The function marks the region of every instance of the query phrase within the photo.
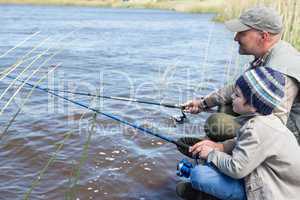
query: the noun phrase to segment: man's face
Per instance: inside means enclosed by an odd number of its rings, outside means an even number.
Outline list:
[[[250,29],[250,30],[239,32],[236,33],[234,40],[239,43],[239,53],[242,55],[252,55],[256,56],[261,52],[262,38],[261,32],[253,29]]]

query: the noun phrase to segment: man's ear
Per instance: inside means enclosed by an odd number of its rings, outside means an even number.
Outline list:
[[[271,37],[270,33],[266,32],[267,31],[263,31],[261,32],[262,40],[270,42],[268,41],[271,41]]]

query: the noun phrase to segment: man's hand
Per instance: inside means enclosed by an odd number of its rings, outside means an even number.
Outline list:
[[[194,99],[196,100],[189,101],[183,104],[182,106],[184,107],[184,111],[188,113],[195,114],[202,112],[204,110],[202,102],[202,100],[200,100]]]
[[[224,152],[224,146],[223,144],[214,142],[210,140],[205,140],[201,141],[192,146],[188,151],[194,155],[198,155],[197,154],[202,158],[207,159],[208,154],[213,150],[215,150],[219,151]]]

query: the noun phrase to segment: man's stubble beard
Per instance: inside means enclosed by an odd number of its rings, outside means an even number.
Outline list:
[[[241,45],[239,43],[239,54],[242,55],[252,55],[252,54],[248,52],[244,49],[243,49]]]

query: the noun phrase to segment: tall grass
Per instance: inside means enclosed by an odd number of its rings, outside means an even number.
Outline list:
[[[136,7],[136,5],[140,5],[137,7],[148,8],[161,9],[165,9],[177,11],[181,12],[198,13],[209,12],[214,13],[219,11],[220,7],[224,0],[155,0],[131,0],[128,4],[129,7]]]
[[[299,0],[226,0],[226,4],[224,4],[224,9],[217,15],[216,20],[219,21],[223,21],[239,16],[241,12],[250,7],[257,5],[262,5],[274,7],[275,9],[279,11],[283,18],[284,24],[284,28],[283,39],[293,44],[296,48],[300,50],[300,4]]]

